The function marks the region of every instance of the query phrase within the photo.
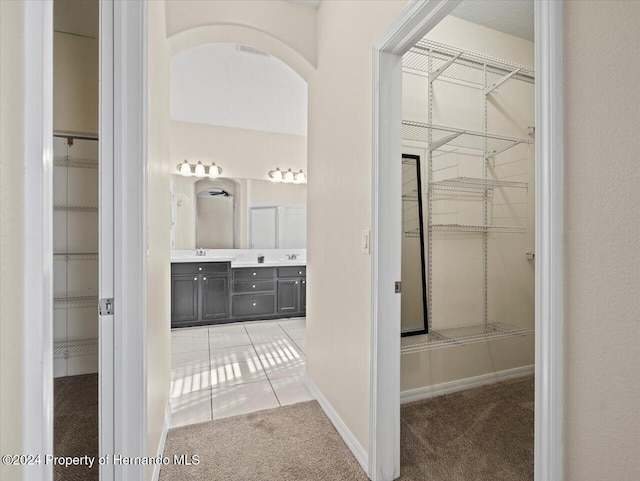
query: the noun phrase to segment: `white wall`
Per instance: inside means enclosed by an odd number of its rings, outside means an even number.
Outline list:
[[[0,95],[0,394],[0,454],[20,454],[22,450],[23,386],[23,365],[22,361],[23,345],[23,282],[24,240],[23,231],[24,215],[23,198],[24,112],[24,2],[0,2]],[[0,478],[4,481],[17,481],[21,479],[22,468],[18,466],[10,466],[0,463]]]
[[[169,109],[170,72],[168,43],[165,34],[165,7],[163,2],[148,2],[148,147],[147,170],[148,175],[147,196],[148,249],[147,268],[147,362],[147,430],[146,445],[148,457],[157,455],[168,404],[170,383],[170,226],[171,221],[169,135],[170,122]],[[153,470],[150,466],[146,473],[150,480]]]
[[[528,228],[525,233],[489,233],[488,240],[488,320],[516,327],[534,328],[534,267],[524,253],[534,250],[534,146],[519,145],[496,157],[491,163],[490,174],[500,179],[528,182],[528,190],[508,188],[496,189],[489,203],[497,225],[520,225]],[[468,234],[435,233],[433,237],[433,294],[429,307],[434,330],[483,323],[483,237],[481,233]],[[486,342],[486,345],[402,354],[402,391],[522,366],[534,364],[534,337],[530,334],[524,340],[520,337]],[[427,35],[428,39],[530,66],[534,66],[534,44],[530,42],[449,15]],[[487,98],[487,129],[491,133],[529,139],[526,128],[534,124],[534,85],[512,80],[504,84]],[[482,90],[461,86],[450,82],[436,81],[433,85],[433,124],[481,131],[483,126],[484,103]],[[434,223],[482,223],[482,196],[467,194],[451,201],[451,192],[436,191],[433,204]],[[434,180],[458,176],[482,177],[482,158],[466,155],[464,149],[458,149],[452,154],[437,153],[434,159]],[[428,78],[405,71],[403,81],[403,118],[427,123],[427,106]],[[427,180],[427,153],[424,145],[417,142],[404,142],[403,152],[421,155],[423,162],[423,179]],[[414,251],[414,263],[419,262],[418,251]],[[426,209],[427,192],[423,192]]]
[[[55,131],[74,132],[97,134],[98,130],[98,57],[99,44],[98,39],[58,32],[54,32],[54,115],[53,122]]]
[[[171,144],[171,171],[176,172],[176,166],[185,159],[192,163],[199,161],[206,165],[214,162],[223,169],[223,175],[227,177],[270,180],[267,173],[279,166],[282,171],[291,168],[295,171],[302,170],[307,171],[307,138],[303,136],[217,126],[195,123],[172,121],[170,130]]]
[[[637,82],[640,74],[640,64],[637,47],[640,43],[640,3],[635,1],[587,2],[564,2],[564,189],[564,297],[565,341],[564,400],[565,480],[570,481],[611,481],[640,479],[640,327],[638,296],[640,289],[639,223],[640,176],[638,124],[640,105]]]
[[[223,44],[208,44],[194,47],[178,53],[171,58],[171,120],[303,136],[307,136],[307,84],[298,74],[283,62],[273,56],[240,50],[237,45]]]

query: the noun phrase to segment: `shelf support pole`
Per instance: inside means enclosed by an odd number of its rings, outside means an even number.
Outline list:
[[[442,139],[435,141],[434,141],[430,144],[429,149],[432,152],[445,145],[464,133],[466,133],[463,131],[461,132],[456,132]]]
[[[519,68],[515,70],[506,75],[494,83],[492,85],[485,88],[484,91],[485,96],[487,95],[497,88],[512,77],[522,70]]]
[[[448,68],[461,56],[462,52],[460,52],[457,54],[449,60],[439,68],[429,73],[429,79],[430,83],[432,83]]]

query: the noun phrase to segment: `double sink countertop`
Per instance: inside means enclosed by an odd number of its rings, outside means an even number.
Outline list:
[[[276,260],[267,260],[263,263],[258,263],[257,260],[238,259],[237,257],[214,256],[208,255],[203,256],[191,255],[177,255],[171,257],[171,263],[181,263],[224,262],[230,262],[232,268],[236,268],[273,267],[300,266],[306,266],[306,259],[300,259],[290,260],[286,259]]]

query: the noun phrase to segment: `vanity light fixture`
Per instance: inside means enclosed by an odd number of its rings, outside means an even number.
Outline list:
[[[197,164],[191,164],[185,159],[183,162],[177,165],[177,170],[181,175],[186,177],[190,176],[203,177],[209,176],[209,178],[215,178],[219,177],[222,173],[222,169],[214,163],[209,166],[204,166],[200,160]]]
[[[292,169],[288,169],[286,172],[282,172],[278,167],[276,170],[270,171],[268,174],[271,181],[275,182],[292,183],[299,184],[306,183],[307,179],[305,173],[301,170],[297,173],[292,171]]]

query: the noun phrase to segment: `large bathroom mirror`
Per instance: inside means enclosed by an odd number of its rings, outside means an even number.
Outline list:
[[[426,260],[424,226],[423,200],[420,155],[402,154],[402,201],[403,207],[402,214],[402,266],[401,275],[402,285],[401,308],[401,336],[407,336],[423,334],[428,333],[428,317],[426,271]]]
[[[306,215],[307,193],[306,184],[282,183],[251,179],[223,178],[211,179],[174,175],[172,183],[172,249],[306,249]]]

